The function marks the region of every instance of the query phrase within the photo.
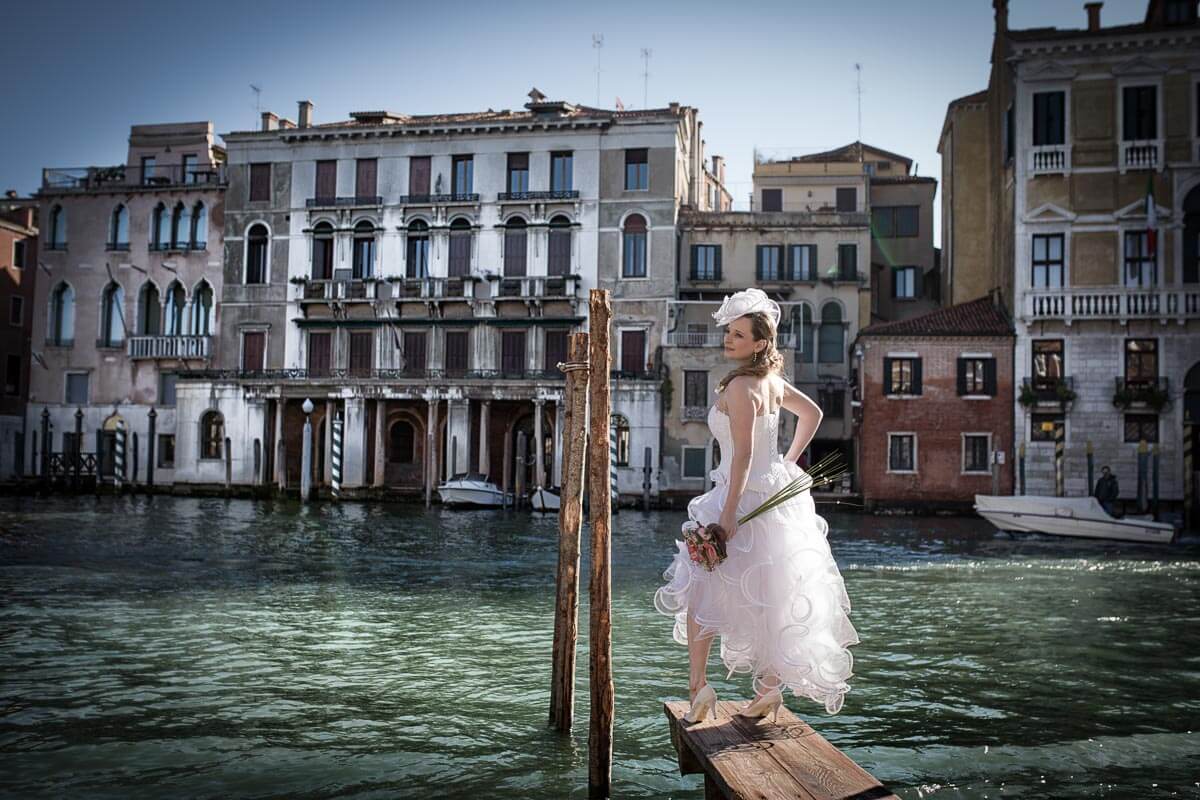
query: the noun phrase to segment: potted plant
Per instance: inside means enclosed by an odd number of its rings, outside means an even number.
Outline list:
[[[1018,397],[1018,401],[1022,406],[1027,408],[1031,406],[1035,403],[1037,398],[1032,385],[1027,381],[1022,384],[1020,392]]]

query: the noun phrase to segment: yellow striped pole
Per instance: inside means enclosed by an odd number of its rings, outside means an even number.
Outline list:
[[[1061,497],[1065,495],[1064,455],[1065,447],[1065,424],[1055,424],[1054,437],[1055,435],[1055,468],[1056,496]]]

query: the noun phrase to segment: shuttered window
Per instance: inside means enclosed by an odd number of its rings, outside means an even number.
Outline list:
[[[270,163],[255,163],[250,165],[249,202],[261,202],[270,200],[270,185],[271,167]]]
[[[765,212],[780,212],[783,210],[782,205],[782,189],[763,189],[761,193],[762,197],[761,210]]]
[[[308,370],[310,376],[326,376],[330,373],[331,361],[332,337],[330,333],[317,333],[313,332],[308,335]]]
[[[884,357],[884,395],[919,395],[923,392],[921,386],[922,376],[922,362],[920,358],[888,358]]]
[[[465,331],[446,331],[445,336],[445,369],[448,375],[457,376],[465,374],[469,367],[469,353],[468,349],[469,333]]]
[[[349,369],[353,375],[362,376],[369,375],[372,369],[373,333],[368,331],[362,332],[351,332],[350,340]]]
[[[377,194],[377,159],[357,159],[356,164],[356,196],[360,198],[374,198]]]
[[[509,153],[507,157],[507,192],[515,194],[529,192],[529,158],[528,153]]]
[[[645,370],[645,350],[646,332],[642,330],[624,330],[621,335],[621,371],[640,376]]]
[[[404,370],[410,374],[419,374],[424,373],[426,366],[426,336],[424,332],[413,332],[409,331],[404,333],[403,348]]]
[[[548,373],[558,373],[558,363],[567,361],[568,337],[570,332],[564,330],[545,330],[545,353],[544,370]]]
[[[994,358],[985,358],[968,357],[957,359],[956,389],[958,395],[991,396],[996,395],[996,363]]]
[[[526,276],[527,237],[525,223],[521,220],[517,219],[510,221],[505,231],[504,250],[504,275],[512,277]]]
[[[262,331],[249,332],[243,332],[242,371],[259,371],[265,369],[265,353],[266,333]]]
[[[409,164],[410,168],[409,179],[409,194],[417,196],[429,195],[430,191],[431,159],[427,156],[411,157]]]
[[[337,160],[323,160],[317,162],[315,193],[315,198],[322,201],[332,200],[336,197],[337,177]]]
[[[501,366],[502,374],[509,377],[518,377],[523,375],[525,371],[526,345],[526,331],[504,331],[502,335],[501,348]]]
[[[1061,91],[1035,93],[1033,97],[1033,146],[1062,145],[1065,141],[1065,93]]]
[[[571,255],[571,231],[569,222],[563,217],[555,217],[550,223],[548,249],[548,275],[566,275],[570,273]]]

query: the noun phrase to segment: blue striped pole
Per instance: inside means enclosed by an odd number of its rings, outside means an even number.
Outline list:
[[[619,508],[619,498],[617,468],[617,432],[615,422],[610,424],[610,491],[612,508],[615,513]]]
[[[340,412],[335,417],[332,428],[332,494],[335,499],[340,499],[343,473],[343,421]]]
[[[114,485],[120,487],[124,478],[125,470],[126,434],[126,429],[124,420],[118,420],[115,438],[114,459]]]

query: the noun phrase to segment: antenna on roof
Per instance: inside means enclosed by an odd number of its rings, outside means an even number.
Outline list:
[[[648,103],[648,95],[649,61],[652,55],[652,50],[648,48],[641,48],[641,55],[644,62],[644,69],[643,73],[644,83],[644,89],[643,108],[649,108]]]
[[[863,153],[861,145],[862,141],[862,124],[861,105],[862,91],[861,72],[862,68],[860,63],[855,63],[856,78],[857,111],[858,133],[857,139],[860,144],[859,152],[860,156],[860,163],[863,159]]]
[[[249,85],[255,96],[255,117],[250,129],[254,130],[258,127],[261,116],[261,87],[251,83]]]
[[[600,108],[600,86],[601,64],[601,50],[603,46],[604,40],[603,34],[592,34],[593,43],[593,47],[596,51],[596,106]]]

